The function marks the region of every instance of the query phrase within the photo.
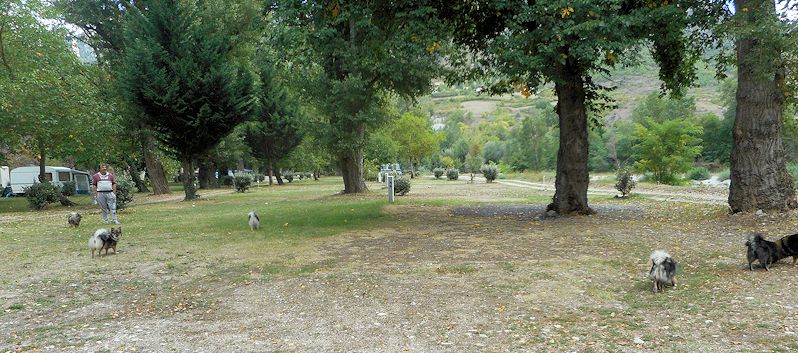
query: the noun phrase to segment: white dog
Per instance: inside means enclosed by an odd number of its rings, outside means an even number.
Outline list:
[[[253,231],[260,228],[260,221],[258,216],[255,211],[252,211],[248,213],[248,217],[249,221],[248,222],[250,227]]]

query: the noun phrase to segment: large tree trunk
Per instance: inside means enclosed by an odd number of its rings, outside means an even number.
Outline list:
[[[268,163],[268,168],[269,184],[270,186],[273,185],[273,177],[274,175],[273,164],[272,160],[269,160]]]
[[[557,112],[559,119],[560,135],[555,186],[555,194],[552,202],[546,209],[555,211],[560,214],[576,213],[581,214],[592,214],[593,210],[588,206],[587,191],[589,182],[588,167],[588,136],[587,113],[585,103],[586,98],[583,80],[578,69],[566,67],[564,76],[554,84],[558,100],[557,107]]]
[[[338,154],[338,163],[345,186],[344,193],[359,193],[368,191],[364,178],[364,153],[361,145],[352,150],[344,152]],[[365,139],[365,125],[359,123],[356,129],[356,138]]]
[[[143,154],[145,165],[153,190],[153,194],[157,195],[162,194],[167,194],[171,193],[163,166],[156,152],[155,138],[146,129],[142,135],[143,150]]]
[[[368,191],[363,176],[363,152],[362,148],[358,148],[356,151],[345,153],[339,155],[339,163],[345,186],[344,193],[359,193]]]
[[[275,169],[274,172],[275,178],[279,186],[280,185],[284,185],[284,180],[283,182],[282,176],[279,169]]]
[[[732,213],[754,211],[760,209],[775,209],[784,210],[798,207],[795,196],[794,183],[786,168],[786,161],[782,137],[784,100],[783,81],[784,69],[779,58],[779,53],[769,50],[766,38],[753,38],[743,36],[737,40],[738,83],[736,96],[737,102],[731,159],[731,180],[729,198],[729,205]],[[737,16],[742,16],[744,22],[754,26],[759,25],[751,23],[756,19],[772,18],[775,22],[775,6],[772,0],[736,0]],[[739,11],[746,7],[748,11]]]
[[[138,165],[135,161],[127,160],[128,170],[129,174],[130,174],[133,181],[137,185],[138,192],[146,193],[150,192],[146,184],[140,177],[140,172],[137,166]]]
[[[202,189],[214,188],[218,188],[218,182],[216,176],[215,164],[211,161],[203,158],[199,163],[199,188]]]
[[[39,172],[38,179],[41,184],[47,181],[46,174],[46,152],[44,144],[42,141],[38,141],[39,157]]]
[[[193,162],[191,157],[181,156],[181,165],[183,169],[182,176],[182,180],[185,192],[185,201],[189,201],[197,198],[195,185],[194,184],[194,169]]]

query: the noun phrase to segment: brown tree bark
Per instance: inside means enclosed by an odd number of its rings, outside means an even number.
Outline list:
[[[796,200],[793,181],[786,168],[786,157],[782,139],[784,100],[783,82],[784,78],[784,69],[779,58],[779,53],[766,48],[766,38],[741,37],[737,41],[738,82],[736,98],[737,102],[731,159],[729,205],[732,213],[755,211],[759,209],[773,209],[784,210],[798,207]],[[775,20],[775,6],[772,0],[736,0],[737,16],[741,16],[750,26],[754,20],[771,17]]]
[[[210,160],[206,159],[202,159],[199,163],[199,188],[201,189],[218,188],[218,180],[215,175],[216,171],[215,164]]]
[[[143,156],[145,161],[145,165],[153,190],[153,194],[157,195],[162,194],[167,194],[171,193],[163,166],[156,152],[155,138],[147,131],[142,134],[143,152]]]
[[[46,177],[46,150],[43,142],[39,141],[38,143],[39,151],[39,172],[38,179],[40,183],[44,183],[44,182],[48,181]]]
[[[547,210],[553,210],[560,214],[591,214],[595,212],[588,206],[587,192],[589,181],[587,161],[588,161],[588,136],[587,113],[585,102],[586,98],[584,83],[578,69],[566,66],[561,79],[554,84],[558,100],[557,107],[557,114],[559,118],[560,136],[557,164],[555,187],[555,193],[552,203],[548,205]]]
[[[279,186],[280,185],[284,185],[284,180],[283,182],[282,176],[279,169],[273,170],[275,178]]]
[[[362,146],[350,151],[346,151],[338,154],[338,162],[345,185],[344,193],[356,193],[367,192],[368,190],[364,180],[364,166],[363,164],[364,154]],[[356,128],[357,138],[363,139],[365,135],[365,127],[362,123]]]
[[[127,160],[128,171],[133,181],[137,186],[138,192],[146,193],[150,192],[145,182],[140,178],[140,172],[137,167],[137,163],[131,160]]]
[[[359,193],[368,191],[363,176],[363,152],[361,147],[358,150],[339,155],[339,164],[341,168],[341,173],[343,177],[345,186],[344,193]]]
[[[188,201],[193,200],[197,198],[195,185],[194,184],[194,166],[191,157],[183,156],[181,158],[181,165],[183,169],[182,176],[182,180],[184,188],[185,193],[185,197],[184,201]]]

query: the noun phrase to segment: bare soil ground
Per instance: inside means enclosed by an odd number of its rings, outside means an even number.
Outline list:
[[[797,348],[798,269],[786,262],[775,265],[770,272],[747,270],[743,243],[747,232],[766,231],[771,238],[796,232],[796,214],[728,216],[723,206],[642,199],[618,200],[604,194],[590,198],[597,215],[549,218],[540,216],[550,192],[508,185],[416,180],[410,195],[382,209],[391,221],[376,227],[263,248],[197,247],[187,242],[182,249],[169,233],[161,234],[163,246],[152,238],[130,239],[119,255],[90,260],[81,246],[51,246],[16,263],[0,265],[2,284],[0,291],[0,351],[95,352],[105,351],[186,352],[538,352],[710,352],[793,351]],[[679,263],[678,286],[654,295],[646,275],[650,251],[666,248]],[[28,242],[46,242],[48,234],[15,241],[6,231],[1,249],[11,254],[29,249]],[[326,196],[310,197],[308,202],[324,202]]]

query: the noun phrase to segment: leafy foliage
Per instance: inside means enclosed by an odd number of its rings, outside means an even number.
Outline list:
[[[35,183],[33,185],[22,188],[31,208],[37,210],[44,209],[48,204],[59,201],[60,189],[54,184],[47,182]]]
[[[701,149],[699,136],[703,133],[701,126],[682,119],[673,120],[657,123],[649,119],[646,122],[649,127],[640,124],[636,125],[635,137],[636,143],[633,147],[637,161],[634,166],[640,171],[653,173],[654,180],[659,183],[674,184],[678,182],[678,174],[688,171],[692,166],[695,159],[700,153]]]
[[[394,180],[394,193],[400,196],[403,196],[410,192],[411,184],[411,182],[409,178],[405,177],[399,177]]]
[[[145,11],[137,11],[127,16],[125,33],[126,53],[123,67],[119,75],[124,94],[145,114],[138,115],[142,122],[158,132],[158,138],[175,152],[183,164],[186,199],[194,199],[193,172],[193,159],[217,145],[236,125],[252,116],[258,106],[254,73],[247,63],[247,41],[254,26],[251,17],[245,15],[248,8],[243,6],[227,7],[220,1],[207,1],[186,0],[182,1],[153,1]],[[238,17],[241,22],[233,21]]]
[[[74,181],[63,181],[61,187],[61,194],[65,196],[71,196],[75,194],[76,190],[76,182]]]
[[[493,182],[497,177],[498,175],[498,169],[496,165],[492,163],[488,164],[483,164],[480,170],[487,181],[489,183]]]
[[[451,168],[453,169],[448,169],[446,174],[448,180],[458,180],[459,176],[459,172],[457,169]]]
[[[126,173],[122,173],[116,176],[117,184],[116,192],[117,202],[117,208],[122,209],[126,208],[134,199],[134,196],[136,192],[136,186],[131,177]]]
[[[692,180],[706,180],[710,178],[710,174],[708,170],[704,167],[697,167],[690,169],[687,173],[687,177]]]
[[[435,178],[436,179],[440,179],[443,174],[445,173],[445,169],[443,168],[434,168],[433,170],[433,174]]]
[[[233,179],[233,183],[235,188],[237,192],[241,192],[242,193],[247,191],[250,187],[252,183],[252,178],[248,175],[236,175]]]
[[[309,81],[305,86],[306,92],[322,116],[322,120],[314,127],[318,140],[323,142],[339,160],[343,172],[346,192],[360,192],[366,190],[362,180],[362,152],[368,138],[367,134],[385,123],[391,115],[388,108],[388,97],[393,94],[410,99],[431,91],[431,81],[440,71],[444,55],[444,35],[432,8],[409,1],[387,2],[350,2],[308,1],[287,3],[281,9],[283,19],[292,26],[293,43],[307,49],[303,62],[309,64],[307,69]]]
[[[633,178],[631,172],[628,168],[623,168],[618,170],[616,180],[615,188],[622,193],[621,197],[625,197],[630,194],[631,190],[637,185]]]

